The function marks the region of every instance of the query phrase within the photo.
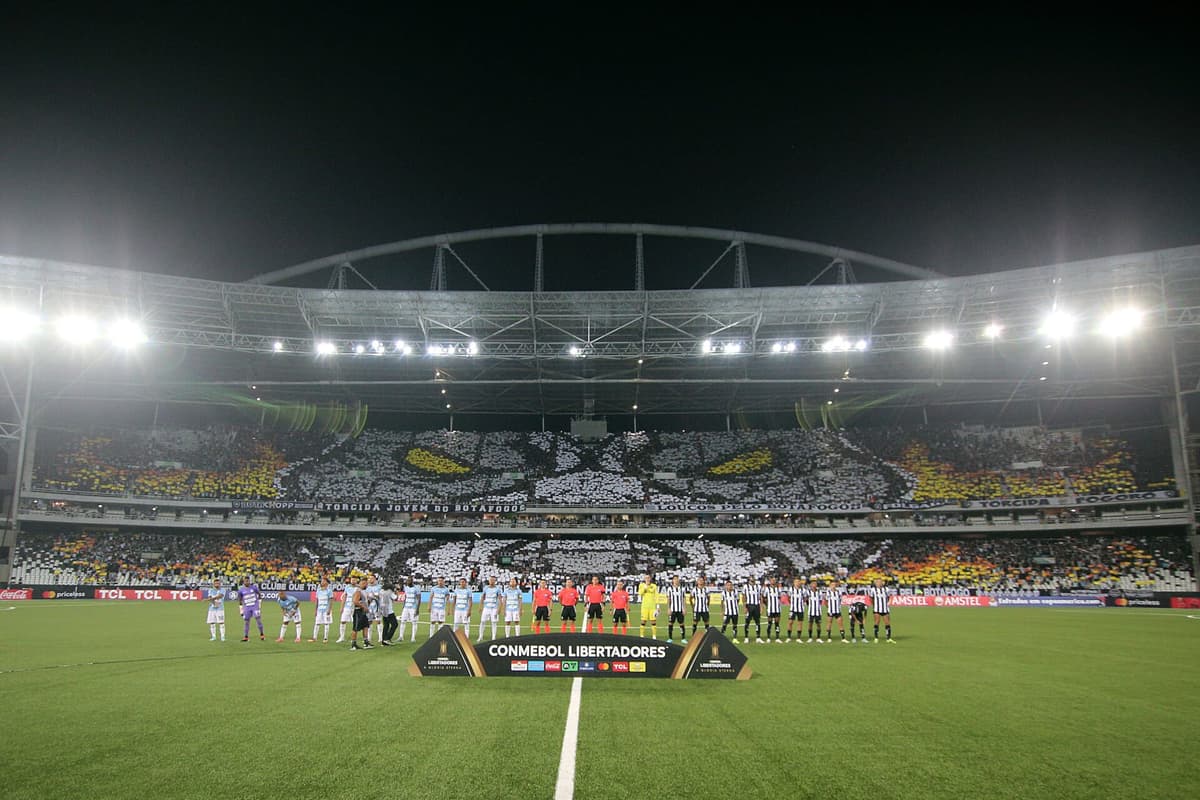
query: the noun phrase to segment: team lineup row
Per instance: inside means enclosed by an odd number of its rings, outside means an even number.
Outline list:
[[[687,644],[686,610],[692,610],[691,634],[711,626],[709,606],[717,593],[723,617],[722,634],[731,627],[736,644],[740,612],[744,609],[743,641],[750,643],[750,626],[754,623],[756,643],[792,641],[794,628],[801,643],[807,616],[809,642],[831,642],[836,621],[842,643],[854,643],[857,625],[859,640],[865,644],[868,603],[873,614],[873,640],[878,643],[880,623],[884,623],[886,642],[893,643],[889,606],[893,591],[878,579],[859,595],[833,580],[825,584],[796,578],[788,590],[771,578],[737,588],[729,581],[711,588],[702,577],[687,587],[676,576],[664,590],[668,609],[667,642],[673,642],[677,623],[681,643]],[[371,649],[370,627],[376,625],[376,640],[386,647],[403,640],[409,622],[412,626],[410,642],[416,641],[423,590],[411,579],[386,588],[379,576],[365,575],[344,589],[337,642],[344,642],[346,625],[351,624],[351,650],[357,650],[360,631],[364,649]],[[577,610],[581,598],[587,606],[584,633],[604,633],[604,606],[611,606],[611,629],[614,634],[627,635],[630,602],[634,597],[620,580],[610,592],[596,575],[580,592],[570,579],[556,594],[542,580],[532,592],[533,633],[550,633],[552,604],[560,605],[560,632],[576,632]],[[485,637],[485,624],[490,622],[492,639],[496,638],[499,618],[503,614],[505,636],[520,635],[524,591],[513,578],[502,588],[490,577],[480,593],[479,642]],[[452,626],[468,634],[475,593],[464,578],[453,588],[440,578],[429,589],[428,636],[447,624],[447,606],[453,606]],[[248,574],[236,590],[245,643],[249,639],[251,619],[256,621],[260,639],[265,640],[262,613],[263,592]],[[656,639],[660,589],[649,573],[637,587],[641,634]],[[328,642],[335,592],[326,578],[315,592],[316,613],[310,642]],[[210,641],[225,640],[225,590],[218,579],[207,592]],[[277,596],[283,615],[278,641],[284,641],[289,623],[295,625],[295,642],[302,641],[300,599],[282,590]],[[789,605],[787,639],[782,638],[782,605]],[[846,639],[843,604],[850,621],[850,638]],[[822,639],[822,617],[828,622]],[[766,639],[761,628],[766,613]]]

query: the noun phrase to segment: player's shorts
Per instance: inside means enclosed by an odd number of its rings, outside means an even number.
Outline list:
[[[370,622],[366,613],[360,609],[354,609],[353,616],[353,630],[356,631],[367,630],[370,626]]]
[[[658,613],[658,606],[653,606],[647,609],[643,606],[640,610],[640,616],[643,621],[657,621]]]
[[[841,612],[830,612],[827,616],[831,619],[835,619],[835,618],[839,619],[843,616]]]
[[[736,630],[738,623],[739,615],[725,615],[724,618],[723,624],[732,624]]]
[[[760,605],[754,604],[747,604],[745,611],[746,611],[745,617],[747,621],[759,621],[761,617],[760,610]]]
[[[781,617],[781,612],[777,611],[772,612],[768,612],[767,616],[769,620],[779,620]]]
[[[298,607],[290,611],[286,610],[283,613],[283,617],[282,621],[284,624],[291,623],[301,624],[301,612]]]
[[[710,620],[710,615],[708,611],[695,611],[693,614],[693,621],[697,623],[701,621],[708,625]]]
[[[225,614],[224,609],[215,609],[210,607],[207,614],[207,624],[225,624]]]
[[[456,608],[454,614],[454,624],[465,624],[469,623],[469,611],[466,609],[460,609]]]
[[[497,621],[499,616],[499,608],[484,608],[481,612],[481,622],[486,621]]]
[[[355,608],[350,604],[345,604],[342,608],[340,616],[340,623],[348,623],[353,621]]]
[[[623,608],[613,610],[613,622],[627,624],[628,620],[627,610]]]
[[[789,614],[789,620],[792,621],[798,620],[803,622],[805,615],[804,611],[791,611]]]
[[[601,603],[589,603],[586,615],[588,619],[602,619],[603,615],[603,608]]]
[[[560,618],[565,621],[574,621],[577,619],[576,608],[572,605],[562,606]]]
[[[822,618],[821,615],[817,614],[816,615],[810,614],[809,617],[810,624],[815,622],[818,627],[820,626]]]
[[[374,622],[378,622],[382,620],[382,615],[380,611],[376,610],[374,611],[368,611],[368,617],[369,621]]]
[[[685,615],[683,611],[671,611],[669,617],[669,624],[678,623],[682,625],[685,621]]]
[[[400,620],[406,622],[415,622],[417,618],[417,607],[403,607],[401,613]]]
[[[250,608],[243,608],[241,611],[241,615],[244,619],[261,618],[261,606]]]
[[[875,611],[874,613],[877,615],[881,616],[886,615],[890,615],[890,608],[889,610],[881,611]]]
[[[548,621],[551,619],[549,606],[536,606],[534,616],[535,621]]]
[[[328,607],[323,610],[317,609],[315,613],[315,624],[320,625],[328,625],[332,624],[332,615],[331,611]]]
[[[521,612],[519,608],[515,609],[516,610],[506,608],[504,621],[507,623],[519,623],[521,620]]]
[[[446,619],[446,613],[444,608],[440,609],[431,609],[430,614],[430,623],[444,623]]]

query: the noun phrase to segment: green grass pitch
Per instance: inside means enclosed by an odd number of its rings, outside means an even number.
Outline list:
[[[1122,609],[900,609],[895,614],[897,645],[744,645],[755,673],[751,681],[583,680],[575,796],[581,798],[763,797],[1064,798],[1200,796],[1200,614]],[[240,626],[225,643],[209,643],[203,603],[37,601],[0,606],[0,778],[3,798],[326,798],[344,796],[460,799],[553,798],[571,680],[414,678],[407,673],[412,645],[351,654],[343,645],[275,643],[280,611],[270,603],[263,612],[269,641],[240,643]],[[305,637],[310,632],[312,605],[305,604]]]

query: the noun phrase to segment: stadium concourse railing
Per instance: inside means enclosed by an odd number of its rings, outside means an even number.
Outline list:
[[[858,535],[927,535],[930,528],[942,533],[990,533],[1052,530],[1121,530],[1186,526],[1189,516],[1185,498],[1132,501],[1089,506],[1081,514],[1068,507],[1052,507],[1047,514],[1031,508],[873,512],[730,512],[707,514],[650,511],[638,506],[530,506],[523,512],[507,516],[429,515],[416,519],[400,515],[385,520],[364,515],[303,513],[302,519],[284,520],[267,512],[238,512],[229,501],[167,499],[125,496],[54,493],[34,490],[26,494],[19,513],[20,522],[39,527],[50,524],[92,528],[201,530],[212,532],[254,531],[359,533],[363,535],[444,534],[623,536],[632,533],[725,535],[743,537]]]

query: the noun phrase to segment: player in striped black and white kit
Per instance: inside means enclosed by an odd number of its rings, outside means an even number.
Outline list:
[[[734,589],[732,582],[726,581],[721,595],[724,619],[721,631],[723,635],[728,627],[732,623],[733,633],[732,643],[738,643],[736,636],[738,625],[740,593]]]
[[[813,634],[814,622],[816,630],[816,643],[823,643],[821,636],[821,621],[824,593],[819,587],[816,581],[812,581],[806,599],[806,609],[808,617],[808,643],[814,642]]]
[[[832,642],[832,631],[835,618],[837,622],[842,643],[848,643],[846,639],[844,621],[842,617],[842,590],[837,581],[833,580],[826,592],[826,606],[828,617],[827,639]]]
[[[752,620],[756,628],[756,643],[763,643],[761,621],[761,603],[762,587],[752,580],[743,587],[743,597],[746,609],[746,615],[744,627],[744,640],[749,643],[749,628]]]
[[[867,588],[867,594],[871,598],[874,615],[874,642],[878,642],[879,625],[881,618],[884,620],[886,633],[886,642],[894,643],[892,636],[892,627],[890,621],[890,598],[892,594],[892,590],[885,586],[883,579],[876,579],[873,586]]]
[[[792,588],[789,593],[789,627],[787,633],[787,642],[792,640],[793,625],[798,621],[799,622],[796,642],[803,643],[804,614],[806,591],[803,578],[798,577],[793,580]]]
[[[680,627],[680,637],[683,644],[687,643],[686,637],[685,615],[688,592],[681,584],[680,579],[677,575],[672,580],[671,584],[667,589],[667,594],[669,614],[668,625],[668,644],[673,641],[674,626],[677,622]]]
[[[782,591],[773,578],[768,578],[762,592],[762,597],[766,612],[767,620],[767,630],[766,641],[770,641],[772,637],[772,626],[774,630],[776,643],[782,643],[781,632],[781,619]]]
[[[693,615],[692,636],[696,634],[699,624],[702,620],[706,630],[710,627],[709,605],[710,601],[710,590],[704,577],[700,576],[692,589],[690,598],[693,609]]]

